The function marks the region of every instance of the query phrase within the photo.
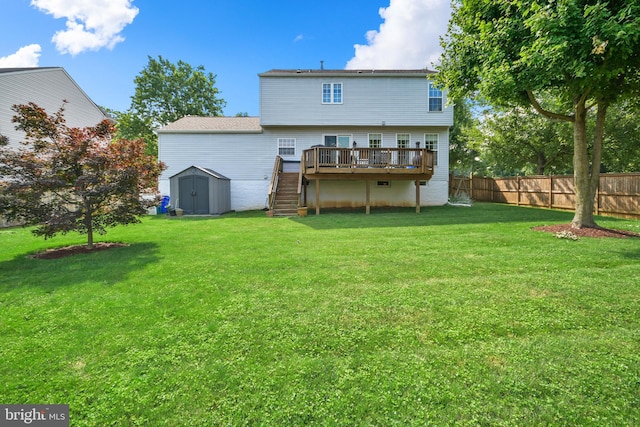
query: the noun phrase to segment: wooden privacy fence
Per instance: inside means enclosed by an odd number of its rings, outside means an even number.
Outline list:
[[[451,175],[449,182],[449,189],[452,196],[463,192],[469,195],[473,200],[513,204],[518,205],[573,210],[575,198],[573,176],[536,176],[497,178],[489,178],[458,176]],[[595,198],[595,214],[606,215],[630,218],[640,218],[640,173],[629,173],[627,174],[601,174]]]

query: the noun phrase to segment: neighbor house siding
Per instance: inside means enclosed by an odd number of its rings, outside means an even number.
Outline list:
[[[383,123],[387,126],[410,126],[414,125],[433,126],[451,126],[453,122],[453,109],[447,106],[440,112],[428,112],[428,81],[426,76],[408,77],[373,77],[353,76],[273,77],[262,75],[260,84],[261,122],[262,126],[285,125],[301,125],[316,126],[320,125],[379,126]],[[342,104],[322,104],[322,83],[342,83]]]
[[[62,68],[38,68],[25,70],[8,72],[0,70],[0,134],[9,138],[10,144],[14,146],[24,139],[24,133],[15,130],[15,125],[12,120],[16,113],[12,109],[13,105],[33,102],[46,110],[49,115],[54,114],[64,105],[65,110],[64,116],[68,126],[75,127],[81,127],[94,126],[107,117],[102,111],[71,78]]]

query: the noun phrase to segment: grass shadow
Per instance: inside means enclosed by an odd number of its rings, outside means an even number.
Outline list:
[[[397,227],[411,227],[449,225],[530,222],[538,222],[542,224],[561,222],[570,222],[573,216],[573,212],[515,206],[493,203],[476,203],[470,207],[439,206],[423,207],[418,215],[415,211],[415,207],[407,208],[372,208],[370,215],[365,215],[364,209],[322,209],[320,215],[312,214],[306,217],[291,217],[290,220],[315,229],[366,228]]]
[[[96,252],[88,254],[80,254],[58,259],[40,259],[29,257],[34,253],[27,253],[16,255],[13,259],[0,262],[0,293],[8,292],[25,287],[38,287],[47,290],[89,282],[112,285],[121,281],[132,272],[159,261],[157,253],[158,245],[153,242],[143,242]]]

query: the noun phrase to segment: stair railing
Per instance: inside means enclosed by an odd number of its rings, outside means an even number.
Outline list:
[[[273,211],[275,204],[276,195],[280,173],[283,171],[283,161],[280,156],[276,156],[273,170],[268,192],[268,210]]]
[[[298,180],[297,192],[298,198],[298,205],[299,207],[306,206],[306,196],[305,199],[303,203],[302,197],[302,193],[304,177],[303,171],[304,167],[304,153],[301,157],[301,161],[300,166]]]

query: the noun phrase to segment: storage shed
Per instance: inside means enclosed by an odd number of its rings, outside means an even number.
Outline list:
[[[222,214],[231,210],[230,179],[210,169],[198,166],[192,166],[170,177],[170,190],[171,204],[177,208],[182,209],[185,215],[194,214],[206,215],[209,214]]]

